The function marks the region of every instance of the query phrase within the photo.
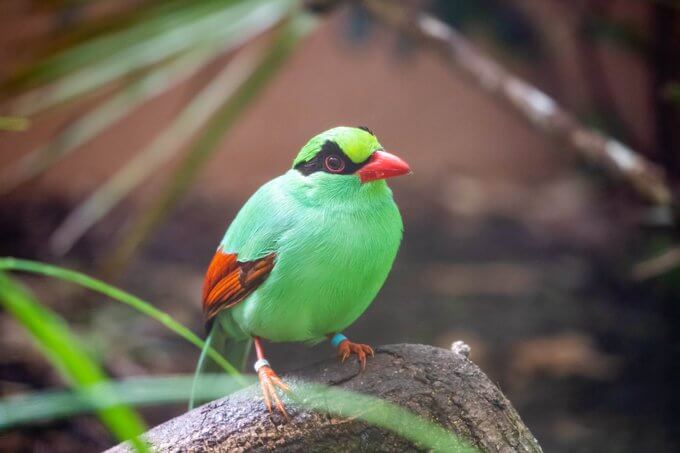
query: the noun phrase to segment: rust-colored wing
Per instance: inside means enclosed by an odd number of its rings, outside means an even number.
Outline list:
[[[236,253],[225,253],[218,250],[214,256],[205,275],[203,290],[203,310],[206,323],[209,324],[220,311],[231,307],[242,301],[264,281],[274,267],[275,254],[273,253],[257,260],[240,262]]]

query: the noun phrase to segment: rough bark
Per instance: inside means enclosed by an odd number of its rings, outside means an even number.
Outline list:
[[[331,359],[285,376],[285,380],[295,386],[295,381],[317,382],[379,397],[393,402],[454,432],[484,452],[541,452],[540,446],[505,396],[467,356],[468,347],[457,342],[451,350],[422,345],[401,344],[379,347],[364,372],[360,373],[356,362],[341,364]],[[258,388],[252,386],[227,397],[207,404],[154,428],[145,435],[154,451],[164,452],[175,451],[303,451],[419,451],[423,449],[393,433],[361,422],[300,409],[288,402],[291,419],[287,424],[279,416],[270,417],[262,402]],[[122,444],[108,451],[118,453],[130,451],[129,446]]]

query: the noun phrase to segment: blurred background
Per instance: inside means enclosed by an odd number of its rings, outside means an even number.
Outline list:
[[[337,125],[367,125],[384,146],[409,162],[415,174],[390,183],[404,218],[405,238],[393,271],[375,303],[347,333],[351,338],[374,345],[405,342],[449,347],[455,339],[469,343],[472,357],[506,394],[547,452],[679,451],[677,378],[680,347],[678,296],[680,254],[673,188],[680,177],[680,3],[670,0],[546,0],[318,1],[305,4],[282,0],[115,0],[24,0],[0,2],[0,243],[0,254],[45,261],[77,269],[111,282],[149,301],[202,335],[200,292],[203,273],[223,232],[241,205],[261,184],[287,170],[300,147],[314,134]],[[113,378],[192,372],[199,352],[155,322],[125,307],[62,282],[27,276],[23,280],[43,303],[62,315]],[[0,311],[0,396],[65,386],[20,326]],[[95,451],[115,442],[96,419],[88,416],[0,432],[0,451]],[[479,75],[469,61],[451,56],[435,39],[471,44],[474,55],[493,63],[490,75],[506,70],[547,95],[525,89],[524,103]],[[334,354],[329,345],[269,345],[270,360],[284,372]],[[592,129],[627,146],[612,155],[618,169],[579,146],[576,132]],[[184,412],[183,405],[142,410],[150,426]],[[536,113],[553,113],[555,106],[569,113],[570,122],[536,119]],[[434,40],[422,37],[422,17],[435,18]],[[644,163],[642,174],[626,175],[627,163]],[[645,183],[664,186],[651,197]]]

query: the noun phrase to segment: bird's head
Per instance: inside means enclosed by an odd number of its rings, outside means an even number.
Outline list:
[[[315,136],[302,148],[293,163],[293,168],[308,177],[315,177],[327,180],[343,177],[352,180],[358,181],[362,184],[411,173],[409,165],[398,157],[385,151],[373,133],[367,127],[335,127]]]

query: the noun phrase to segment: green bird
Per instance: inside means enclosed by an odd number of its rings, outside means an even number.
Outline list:
[[[206,273],[203,291],[203,310],[208,332],[206,345],[223,350],[231,361],[243,364],[254,341],[257,357],[254,367],[259,379],[265,404],[272,412],[272,403],[288,419],[287,413],[276,390],[289,391],[288,387],[276,374],[265,357],[261,341],[316,343],[328,337],[343,361],[355,353],[363,370],[368,355],[374,355],[370,346],[351,342],[342,334],[370,305],[388,276],[402,239],[403,226],[401,217],[385,179],[411,173],[408,163],[385,151],[373,133],[366,127],[336,127],[313,137],[299,152],[290,170],[260,187],[239,211],[219,245]],[[197,366],[197,379],[206,366],[205,347]]]

